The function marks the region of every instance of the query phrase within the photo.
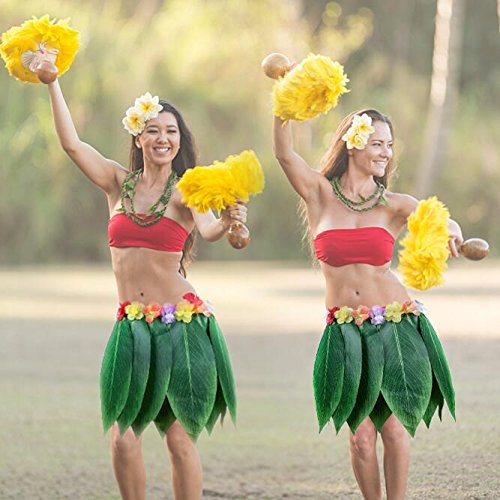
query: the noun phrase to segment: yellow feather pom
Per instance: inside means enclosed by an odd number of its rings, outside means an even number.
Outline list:
[[[177,187],[183,196],[182,201],[189,207],[195,207],[198,212],[205,212],[210,209],[221,210],[236,203],[239,198],[246,203],[251,195],[260,193],[264,186],[264,178],[261,166],[254,152],[249,149],[239,154],[228,156],[223,162],[215,161],[211,166],[198,166],[185,172]]]
[[[443,283],[443,273],[447,268],[446,260],[449,256],[448,242],[449,238],[448,226],[449,212],[445,205],[434,196],[425,200],[420,201],[415,211],[409,216],[407,225],[408,231],[401,243],[402,249],[399,253],[399,270],[402,274],[404,282],[407,286],[420,290],[424,290]]]
[[[310,54],[309,56],[275,83],[273,89],[273,113],[284,121],[293,120],[302,121],[313,118],[322,113],[326,113],[337,105],[339,96],[349,91],[346,87],[348,79],[343,70],[343,66],[327,57],[319,55]]]
[[[40,83],[39,79],[29,66],[31,61],[45,52],[52,53],[55,58],[55,64],[58,69],[58,77],[68,70],[72,63],[79,47],[79,32],[69,27],[68,20],[50,21],[48,14],[38,19],[34,18],[26,21],[20,26],[11,27],[7,32],[2,34],[0,46],[0,55],[4,61],[10,75],[21,81],[35,83]]]

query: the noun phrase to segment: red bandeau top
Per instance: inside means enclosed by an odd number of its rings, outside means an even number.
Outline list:
[[[110,218],[108,222],[109,247],[140,247],[169,252],[181,252],[189,233],[178,223],[172,219],[164,216],[155,224],[145,227],[140,226],[130,219],[123,213],[117,213]]]
[[[348,264],[361,263],[376,266],[380,266],[385,264],[391,260],[395,241],[393,236],[384,228],[375,226],[349,229],[332,229],[321,232],[315,237],[313,241],[316,256],[319,260],[337,268]]]

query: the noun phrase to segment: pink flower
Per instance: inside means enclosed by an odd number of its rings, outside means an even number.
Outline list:
[[[117,311],[116,318],[117,321],[121,321],[125,316],[126,314],[125,310],[126,306],[130,305],[131,303],[130,301],[126,301],[121,303],[120,303]]]
[[[365,320],[366,320],[370,317],[370,313],[371,309],[369,307],[361,305],[357,309],[353,311],[352,315],[354,319],[354,321],[357,326],[361,326]]]
[[[327,325],[332,325],[335,321],[335,312],[341,309],[340,308],[340,307],[335,306],[332,308],[328,308],[327,317],[326,321]]]
[[[417,308],[417,304],[413,301],[409,300],[405,302],[404,302],[402,306],[402,312],[406,314],[408,314],[412,313],[419,316],[420,312]]]

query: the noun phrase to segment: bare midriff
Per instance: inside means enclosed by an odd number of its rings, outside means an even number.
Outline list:
[[[119,301],[138,301],[144,304],[151,304],[156,303],[160,304],[169,303],[174,304],[180,301],[185,293],[194,292],[193,286],[181,275],[179,271],[182,252],[168,252],[144,248],[131,247],[124,248],[110,247],[113,269],[117,285]]]
[[[374,266],[366,264],[350,264],[339,267],[334,267],[322,262],[321,266],[326,283],[326,293],[325,302],[327,308],[346,306],[356,308],[360,305],[371,307],[375,305],[385,305],[395,301],[402,303],[410,299],[405,288],[391,270],[389,262],[382,266]]]

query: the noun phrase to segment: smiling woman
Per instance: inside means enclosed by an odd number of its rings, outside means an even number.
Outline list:
[[[120,304],[115,324],[103,357],[100,378],[102,420],[105,431],[111,428],[112,461],[121,494],[125,498],[143,499],[145,495],[145,472],[141,451],[141,434],[148,424],[154,421],[167,446],[172,464],[172,481],[175,498],[201,499],[202,485],[201,461],[194,443],[205,426],[210,433],[216,422],[228,412],[234,422],[236,417],[235,387],[228,350],[209,303],[199,298],[191,284],[186,280],[185,261],[192,247],[195,229],[207,240],[215,241],[225,236],[232,221],[246,222],[246,207],[238,203],[223,210],[219,219],[210,211],[202,213],[185,205],[176,184],[186,171],[195,166],[197,158],[193,137],[182,116],[174,106],[148,93],[138,98],[127,111],[122,123],[131,136],[129,169],[104,157],[91,146],[80,140],[57,80],[48,85],[56,132],[62,147],[84,174],[106,193],[109,210],[109,244]]]
[[[332,421],[337,433],[344,424],[348,424],[352,467],[364,498],[381,498],[382,494],[376,448],[377,432],[380,432],[384,446],[384,471],[388,498],[404,498],[409,466],[409,438],[422,420],[428,425],[439,406],[439,416],[445,401],[454,417],[454,392],[447,361],[438,339],[420,304],[410,299],[407,291],[390,269],[394,243],[418,203],[409,195],[387,191],[388,182],[394,169],[393,127],[389,118],[375,109],[366,109],[347,115],[337,128],[330,146],[323,158],[320,171],[313,170],[293,149],[290,125],[274,117],[274,145],[275,155],[293,187],[301,197],[310,235],[326,281],[326,326],[316,354],[313,383],[319,431]],[[449,245],[452,256],[458,256],[456,249],[463,241],[458,223],[449,220]]]

